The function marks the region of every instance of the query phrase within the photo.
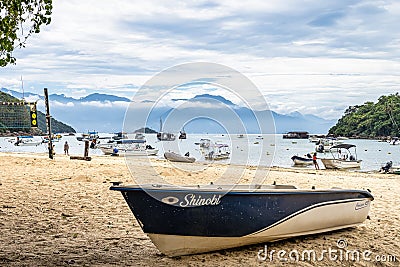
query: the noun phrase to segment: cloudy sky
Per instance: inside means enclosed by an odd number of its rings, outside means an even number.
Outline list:
[[[207,62],[223,64],[244,74],[259,88],[272,110],[282,113],[298,111],[331,119],[339,118],[347,106],[376,100],[380,95],[394,93],[400,89],[400,3],[396,1],[341,0],[335,1],[305,0],[229,1],[151,1],[55,0],[51,24],[43,28],[41,33],[29,39],[26,48],[15,50],[17,64],[0,69],[0,86],[19,91],[21,87],[20,77],[23,76],[25,92],[43,93],[43,87],[48,87],[51,93],[60,93],[77,98],[96,92],[113,94],[132,98],[138,88],[154,75],[165,69],[178,64],[193,62]],[[192,96],[200,91],[188,91],[181,94]]]

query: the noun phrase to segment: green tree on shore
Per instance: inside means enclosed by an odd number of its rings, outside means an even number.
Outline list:
[[[389,136],[400,136],[399,126],[400,120],[400,97],[398,93],[387,96],[382,96],[379,98],[377,103],[367,102],[362,105],[350,106],[345,112],[342,118],[329,130],[329,134],[332,134],[336,136],[359,137],[371,138]]]
[[[28,38],[34,33],[40,33],[40,26],[50,24],[52,11],[52,0],[0,0],[0,67],[4,67],[9,64],[15,64],[16,60],[13,54],[14,49],[18,47],[24,47]]]

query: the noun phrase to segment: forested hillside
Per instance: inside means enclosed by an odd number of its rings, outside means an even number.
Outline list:
[[[376,103],[370,102],[366,102],[362,105],[350,106],[345,112],[342,118],[329,130],[329,134],[332,134],[336,136],[359,137],[364,137],[368,138],[392,136],[400,136],[399,126],[400,120],[400,97],[398,93],[387,96],[381,96]]]
[[[53,118],[51,118],[52,131],[53,133],[70,132],[75,132],[75,131],[72,127],[61,122]],[[45,114],[39,111],[38,112],[38,127],[43,133],[47,133],[46,126],[46,119]],[[19,102],[22,101],[10,95],[3,92],[0,92],[0,102]],[[9,129],[1,127],[0,128],[0,133],[2,132],[11,131],[11,132],[23,130],[24,129]],[[0,116],[0,126],[2,125],[1,118]],[[29,119],[29,116],[28,118],[25,119]],[[10,112],[12,111],[11,109]]]

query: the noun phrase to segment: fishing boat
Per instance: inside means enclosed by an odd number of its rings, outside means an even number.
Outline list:
[[[201,139],[199,144],[201,153],[203,154],[206,160],[220,160],[229,159],[230,157],[230,149],[228,145],[223,143],[218,142],[214,142],[209,139]]]
[[[330,149],[331,155],[332,153],[332,158],[321,158],[321,160],[326,168],[329,169],[343,169],[356,168],[360,168],[362,160],[358,160],[357,157],[356,150],[356,146],[352,144],[340,144],[338,145],[332,146]],[[354,153],[351,153],[350,149],[351,149],[354,148]],[[345,148],[345,151],[341,150]]]
[[[396,145],[400,144],[400,139],[397,137],[393,137],[387,142],[391,145]]]
[[[309,137],[309,133],[304,131],[294,131],[292,132],[287,132],[287,133],[283,135],[283,139],[308,139]]]
[[[164,155],[165,158],[170,161],[174,162],[178,162],[191,163],[195,162],[196,159],[193,157],[189,157],[188,155],[183,156],[174,152],[165,152]]]
[[[225,185],[187,186],[182,187],[156,184],[136,186],[124,186],[116,183],[109,189],[121,192],[128,205],[142,229],[161,252],[169,256],[176,256],[200,253],[265,242],[274,241],[299,236],[326,232],[355,226],[364,222],[367,217],[373,197],[370,192],[361,190],[333,189],[299,189],[290,185],[237,185],[233,186]]]
[[[123,132],[117,132],[116,134],[115,132],[113,136],[112,136],[110,141],[114,141],[124,139],[128,139],[127,133]]]
[[[339,139],[328,137],[330,138],[323,138],[319,139],[316,143],[315,150],[316,152],[321,153],[329,152],[330,148],[339,144],[343,144],[343,140],[337,140]]]
[[[55,135],[52,135],[52,142],[59,142],[61,140],[62,136],[59,134]],[[42,143],[48,143],[49,141],[49,136],[44,136],[42,139]]]
[[[163,125],[161,117],[160,119],[160,130],[157,134],[157,139],[160,141],[174,141],[176,138],[175,134],[166,132],[163,132]]]
[[[84,133],[80,136],[75,138],[79,141],[91,141],[99,139],[99,136],[97,131],[91,131],[93,132],[88,131],[90,132]]]
[[[303,157],[295,155],[291,157],[292,161],[293,161],[294,165],[298,165],[305,166],[313,164],[313,162],[312,158],[310,154],[308,154],[309,156],[310,157],[306,156],[308,157]]]
[[[184,129],[183,128],[180,132],[179,139],[187,139],[187,135]]]
[[[43,140],[41,139],[37,139],[32,136],[17,136],[16,141],[14,144],[16,146],[37,146],[41,144],[42,144]]]
[[[135,135],[135,139],[142,140],[146,139],[145,138],[145,135],[142,133],[136,133]]]
[[[310,141],[308,142],[316,143],[321,139],[327,138],[325,137],[327,136],[323,135],[313,134],[315,135],[310,135],[308,139]]]
[[[157,155],[158,150],[146,144],[146,140],[136,139],[122,139],[116,141],[112,143],[99,144],[95,147],[101,149],[102,152],[107,155],[118,154],[123,154],[129,156],[148,156]]]

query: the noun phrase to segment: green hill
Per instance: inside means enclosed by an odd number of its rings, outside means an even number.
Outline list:
[[[387,96],[381,96],[376,103],[370,102],[366,102],[362,105],[350,106],[345,112],[341,119],[338,120],[337,124],[330,129],[328,133],[337,136],[357,137],[370,138],[392,136],[400,136],[399,126],[400,120],[400,97],[398,93]]]
[[[57,120],[51,117],[52,132],[55,133],[71,132],[75,133],[76,132],[72,127]],[[38,120],[38,126],[39,130],[43,133],[47,133],[46,124],[46,118],[44,113],[40,111],[38,111],[38,117],[37,122]],[[20,100],[10,95],[3,92],[0,92],[0,102],[20,102]],[[7,131],[7,130],[12,132],[19,131],[24,131],[24,129],[11,129],[3,128],[4,127],[0,128],[0,133],[3,132],[3,133]],[[8,112],[13,112],[11,107]],[[0,118],[0,126],[2,125],[1,120],[3,118]]]
[[[151,134],[156,133],[158,132],[150,128],[146,127],[145,128],[141,127],[143,128],[138,129],[133,132],[138,133],[147,133]]]

